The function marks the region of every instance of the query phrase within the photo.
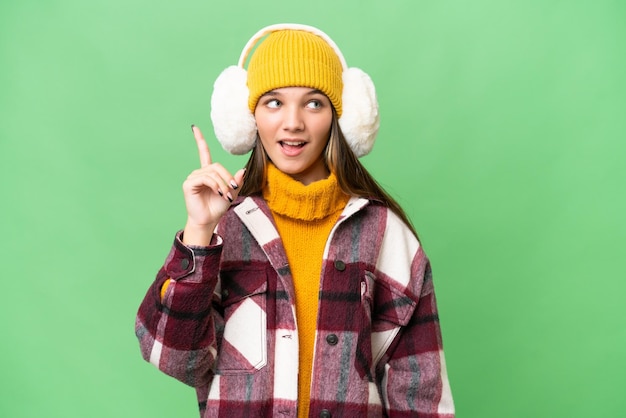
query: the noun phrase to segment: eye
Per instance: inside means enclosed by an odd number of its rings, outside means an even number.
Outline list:
[[[267,101],[266,101],[265,105],[270,108],[276,108],[280,107],[281,103],[279,100],[275,99],[271,99]]]
[[[320,109],[323,105],[321,101],[316,99],[309,101],[306,106],[307,108],[314,109]]]

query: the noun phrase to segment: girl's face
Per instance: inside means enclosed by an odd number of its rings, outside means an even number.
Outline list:
[[[264,148],[273,164],[283,172],[306,185],[328,177],[329,173],[324,163],[322,155],[329,138],[333,112],[330,100],[319,90],[303,87],[288,87],[273,90],[265,94],[259,99],[255,112],[255,117],[260,139]]]

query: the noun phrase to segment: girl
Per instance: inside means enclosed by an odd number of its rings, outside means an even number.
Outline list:
[[[327,35],[315,28],[302,25],[276,25],[260,30],[245,47],[238,65],[226,69],[215,82],[211,115],[217,137],[227,151],[238,155],[253,150],[245,168],[232,174],[213,160],[199,128],[192,126],[202,167],[192,172],[182,186],[188,215],[184,231],[177,233],[172,248],[139,309],[135,326],[144,358],[164,372],[196,388],[202,417],[410,417],[454,417],[454,410],[446,372],[430,266],[410,222],[398,204],[382,190],[357,159],[371,150],[378,127],[378,109],[372,81],[361,70],[347,67],[339,49]],[[256,46],[246,72],[243,68],[249,51]]]

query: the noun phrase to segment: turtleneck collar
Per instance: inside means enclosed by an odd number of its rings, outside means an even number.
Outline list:
[[[323,219],[342,210],[350,199],[340,188],[335,175],[331,172],[328,178],[305,185],[282,172],[270,162],[267,168],[267,182],[263,192],[263,196],[272,212],[295,219],[310,221]]]

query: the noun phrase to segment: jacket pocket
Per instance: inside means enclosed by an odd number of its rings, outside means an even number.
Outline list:
[[[234,374],[251,373],[261,369],[267,364],[267,319],[266,315],[267,293],[268,288],[266,271],[262,269],[243,269],[221,271],[220,276],[221,280],[222,306],[224,313],[224,328],[217,359],[216,374]]]

